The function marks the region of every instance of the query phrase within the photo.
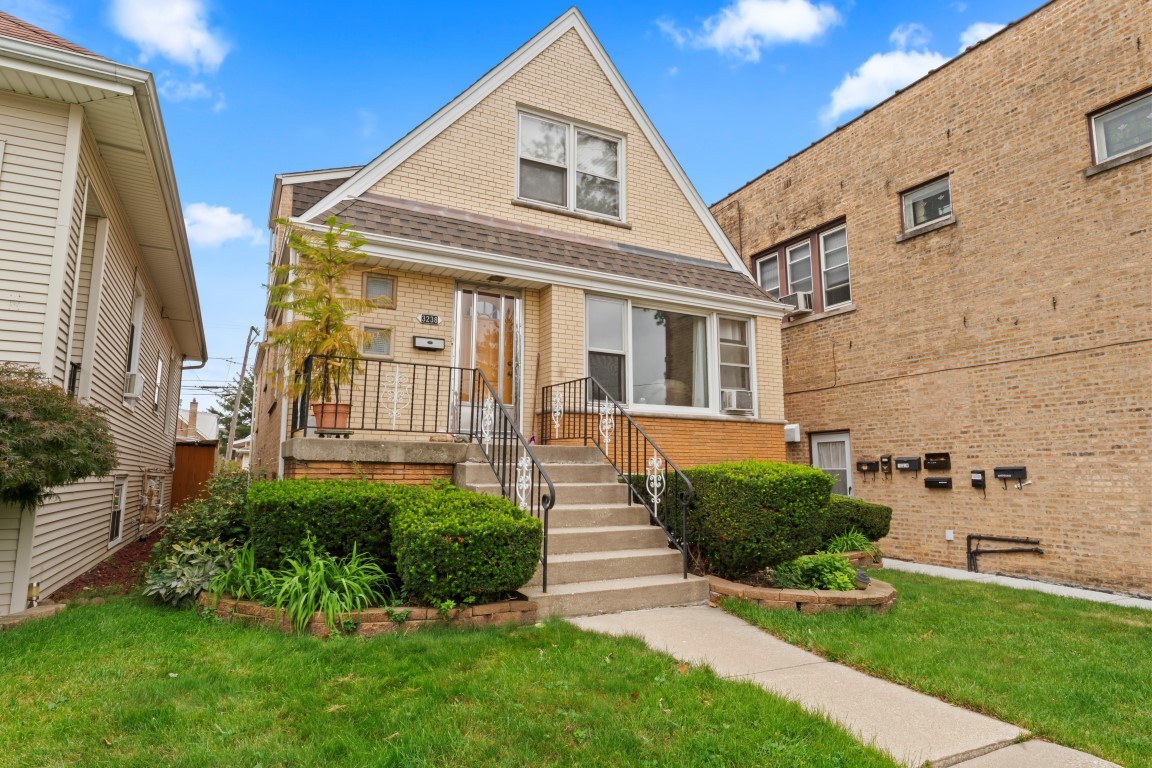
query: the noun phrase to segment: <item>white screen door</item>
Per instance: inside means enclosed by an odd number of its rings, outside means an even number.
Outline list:
[[[816,434],[810,435],[811,447],[812,465],[835,477],[836,481],[831,493],[852,496],[852,479],[850,441],[848,432],[833,433]]]

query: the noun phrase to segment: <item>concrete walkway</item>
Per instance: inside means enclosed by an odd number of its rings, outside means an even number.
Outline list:
[[[981,573],[975,573],[959,569],[884,558],[883,563],[884,568],[957,580],[991,583],[1018,589],[1036,591],[1072,598],[1107,604],[1152,610],[1152,599],[1137,598],[1125,595],[1048,583],[1040,581]]]
[[[979,768],[1101,768],[1114,764],[1077,751],[1041,742],[1015,743],[1029,734],[1020,728],[945,703],[937,699],[867,675],[792,646],[719,609],[706,604],[573,618],[569,620],[581,628],[616,635],[637,635],[651,647],[686,662],[709,665],[720,677],[753,682],[769,691],[787,697],[845,727],[861,742],[875,746],[910,768],[921,766]]]

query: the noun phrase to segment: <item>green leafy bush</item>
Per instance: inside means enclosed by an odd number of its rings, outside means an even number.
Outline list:
[[[738,578],[813,551],[822,541],[821,511],[827,506],[833,479],[821,470],[801,465],[755,461],[695,467],[684,471],[695,487],[696,497],[688,512],[687,540],[709,570],[725,578]]]
[[[218,540],[203,541],[193,540],[174,543],[168,553],[151,565],[145,576],[144,596],[153,596],[162,601],[178,607],[196,600],[202,591],[207,589],[215,577],[229,568],[231,563],[231,549],[229,545]]]
[[[338,558],[316,548],[315,539],[309,537],[305,542],[302,558],[287,558],[282,569],[257,579],[264,582],[260,588],[267,604],[287,614],[296,630],[303,632],[316,612],[322,613],[329,629],[338,633],[343,629],[339,615],[354,613],[373,606],[384,605],[392,600],[388,576],[372,558],[358,552],[355,546],[348,557]]]
[[[249,533],[246,512],[246,499],[249,481],[247,472],[234,467],[220,469],[207,480],[202,495],[175,510],[165,523],[162,536],[155,546],[153,552],[154,559],[162,559],[170,554],[175,544],[194,540],[209,541],[214,539],[225,543],[246,541]]]
[[[833,494],[822,514],[823,519],[821,537],[822,541],[827,541],[838,535],[847,533],[853,530],[858,531],[870,541],[876,541],[888,535],[891,521],[892,509],[886,506],[869,502],[859,498],[843,496]]]
[[[287,556],[304,556],[299,547],[310,535],[314,536],[318,547],[338,557],[350,555],[354,549],[375,559],[386,572],[394,573],[391,540],[392,519],[397,509],[426,490],[420,487],[391,485],[360,480],[288,480],[253,483],[248,494],[248,520],[256,564],[274,568]]]
[[[880,557],[881,553],[877,546],[859,531],[853,529],[845,533],[836,535],[824,543],[819,550],[822,553],[828,553],[839,554],[858,551],[865,552],[875,558]]]
[[[849,560],[842,555],[833,553],[821,553],[801,557],[777,565],[772,571],[772,580],[775,585],[782,588],[848,591],[856,588],[855,578],[856,572]]]
[[[227,595],[240,600],[264,601],[268,592],[272,577],[268,569],[257,567],[254,551],[250,543],[246,543],[241,547],[234,551],[230,566],[212,579],[210,589],[218,598]]]
[[[104,413],[96,408],[83,405],[52,384],[35,369],[10,363],[0,363],[0,502],[29,507],[39,505],[51,497],[51,488],[94,476],[106,476],[116,465],[116,447]]]
[[[529,516],[508,500],[446,486],[422,489],[422,493],[413,495],[393,519],[393,543],[397,568],[407,598],[413,602],[435,605],[482,602],[519,588],[532,577],[540,557],[543,533],[540,521]]]

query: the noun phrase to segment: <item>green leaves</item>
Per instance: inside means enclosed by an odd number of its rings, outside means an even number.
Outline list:
[[[26,507],[36,506],[50,498],[52,487],[68,484],[92,476],[108,475],[116,465],[116,448],[104,414],[98,409],[81,404],[53,385],[34,369],[10,363],[0,363],[0,503],[11,503]]]
[[[145,576],[144,596],[151,596],[176,607],[195,601],[203,591],[207,589],[216,576],[230,567],[231,559],[231,546],[216,539],[207,541],[191,540],[173,543],[167,554],[151,564]]]
[[[823,539],[829,540],[838,535],[857,530],[869,541],[877,541],[888,534],[891,521],[892,509],[886,506],[869,502],[859,498],[836,495],[832,495],[824,512]]]
[[[777,565],[772,571],[773,582],[777,587],[800,589],[815,589],[845,591],[855,589],[855,570],[848,559],[837,553],[820,553],[794,559]]]

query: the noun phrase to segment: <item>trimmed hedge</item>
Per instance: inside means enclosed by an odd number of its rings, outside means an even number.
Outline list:
[[[874,542],[888,535],[891,521],[892,509],[886,506],[866,501],[862,499],[832,494],[823,514],[822,542],[855,529]]]
[[[248,521],[257,564],[271,569],[277,568],[285,556],[298,555],[309,532],[315,537],[316,546],[337,557],[350,556],[355,546],[359,553],[373,556],[387,573],[395,573],[391,533],[393,518],[399,508],[406,506],[424,490],[418,487],[391,485],[360,480],[302,480],[253,482],[248,494]]]
[[[541,523],[504,498],[482,495],[448,486],[430,488],[398,511],[393,520],[393,550],[406,598],[414,602],[435,605],[483,602],[518,588],[531,579],[540,558],[543,535]]]
[[[702,466],[684,471],[696,490],[696,499],[688,513],[687,540],[704,560],[711,572],[725,578],[736,579],[814,551],[823,540],[822,512],[828,504],[833,478],[819,469],[801,465],[759,461],[740,462]]]

